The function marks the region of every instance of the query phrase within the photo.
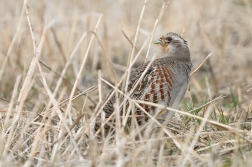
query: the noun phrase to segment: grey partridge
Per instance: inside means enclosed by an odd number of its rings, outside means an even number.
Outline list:
[[[187,89],[190,71],[191,71],[192,65],[190,58],[190,52],[186,41],[179,35],[175,33],[170,32],[163,36],[154,43],[159,44],[163,47],[162,48],[165,53],[165,57],[161,58],[155,59],[149,67],[143,78],[129,97],[133,99],[142,100],[154,103],[161,104],[168,107],[177,108],[185,94]],[[138,81],[141,76],[150,62],[146,62],[135,69],[130,73],[130,77],[127,91],[130,92]],[[105,118],[109,118],[114,111],[114,104],[116,100],[115,95],[113,95],[104,107],[103,110],[105,113]],[[135,112],[136,117],[138,125],[142,125],[147,122],[149,118],[143,111],[136,107]],[[140,104],[141,107],[145,109],[145,111],[152,115],[155,115],[156,109],[155,107],[144,104]],[[107,131],[114,127],[110,124],[115,122],[115,119],[112,119],[109,123],[104,125],[105,131]],[[99,120],[95,127],[96,132],[100,128],[101,124]],[[162,119],[165,120],[168,115],[169,111],[162,115]],[[120,98],[121,103],[124,98]],[[122,108],[121,107],[120,111],[122,115]],[[128,120],[128,124],[132,121]],[[128,108],[128,102],[127,105]]]

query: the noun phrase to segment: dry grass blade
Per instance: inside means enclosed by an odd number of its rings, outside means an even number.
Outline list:
[[[132,48],[134,47],[138,52],[140,51],[129,38],[126,34],[122,27],[121,26],[121,31],[126,40],[131,44]],[[145,56],[144,55],[141,51],[140,54],[141,56]]]
[[[9,47],[6,55],[3,61],[3,63],[0,70],[0,80],[2,80],[2,76],[4,72],[4,70],[6,67],[10,54],[12,51],[15,43],[18,37],[21,27],[22,20],[27,6],[26,5],[28,0],[25,0],[23,5],[20,17],[17,28],[16,32],[13,38]]]
[[[57,72],[52,69],[47,65],[41,61],[39,59],[39,63],[41,64],[48,69],[60,77],[66,82],[70,84],[72,86],[74,85],[66,78]],[[77,86],[76,90],[80,93],[82,94],[80,95],[83,95],[87,97],[95,106],[96,104],[96,103],[92,98],[87,95],[87,93],[83,93]]]
[[[167,107],[157,104],[143,101],[137,100],[135,101],[138,103],[147,104],[153,106],[161,108],[166,108],[166,110],[174,111],[174,112],[188,116],[204,121],[206,121],[211,124],[215,126],[230,132],[235,134],[235,135],[239,136],[250,143],[252,142],[252,141],[248,139],[243,137],[242,135],[243,133],[245,134],[246,132],[241,130],[224,124],[218,123],[218,122],[207,119],[191,114],[190,113],[179,110],[173,109],[169,107]],[[216,100],[222,98],[220,97],[217,98],[212,100],[211,103]],[[252,135],[248,134],[246,134],[250,136]],[[195,108],[194,110],[196,110]]]
[[[113,64],[106,51],[101,41],[96,33],[96,32],[91,31],[95,36],[100,46],[101,47],[104,54],[106,58],[106,59],[108,62],[110,66],[111,70],[113,74],[114,79],[117,84],[118,80],[118,79],[116,75],[115,69],[113,68]]]
[[[206,61],[207,60],[211,57],[213,53],[212,53],[208,54],[208,55],[200,65],[190,74],[190,77],[197,72]]]
[[[181,166],[185,166],[187,162],[187,160],[190,160],[190,154],[192,153],[195,146],[202,131],[204,127],[207,122],[207,120],[209,120],[210,115],[212,111],[212,108],[214,108],[210,105],[207,110],[203,120],[200,125],[200,127],[199,127],[197,132],[196,133],[194,138],[191,143],[189,149],[185,152],[187,152],[182,162]]]
[[[69,114],[70,111],[72,106],[72,101],[71,99],[73,98],[75,90],[76,90],[77,85],[80,80],[80,76],[83,70],[84,66],[85,65],[88,54],[93,40],[95,35],[93,34],[92,36],[89,44],[85,55],[84,54],[84,58],[83,60],[78,74],[73,87],[70,95],[70,99],[68,105],[67,104],[67,109],[66,114]],[[94,32],[96,33],[98,27],[100,22],[103,15],[100,15],[97,22]]]

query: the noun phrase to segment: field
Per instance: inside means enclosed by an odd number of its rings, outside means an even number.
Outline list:
[[[251,128],[252,92],[252,0],[246,0],[143,0],[139,1],[127,0],[116,1],[108,0],[58,0],[44,1],[26,0],[22,1],[2,0],[0,4],[0,156],[0,166],[140,166],[227,166],[251,166],[252,160],[252,153],[251,149],[252,137]],[[118,122],[115,132],[108,136],[98,137],[94,130],[95,119],[101,115],[101,108],[111,89],[118,93],[117,85],[118,81],[126,81],[125,75],[130,68],[135,68],[145,61],[162,55],[160,47],[153,42],[168,32],[174,32],[182,35],[188,42],[194,72],[190,77],[188,90],[178,110],[172,109],[176,114],[172,120],[165,127],[161,126],[162,135],[152,135],[152,129],[146,129],[144,133],[140,133],[137,126],[126,133]]]

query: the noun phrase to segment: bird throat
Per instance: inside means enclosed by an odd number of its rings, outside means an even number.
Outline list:
[[[169,44],[166,43],[162,44],[162,48],[163,52],[167,53],[171,50],[168,45]]]

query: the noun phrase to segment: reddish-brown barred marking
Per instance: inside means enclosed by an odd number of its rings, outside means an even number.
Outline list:
[[[168,97],[168,99],[171,99],[171,92],[174,82],[174,76],[171,70],[167,69],[164,69],[165,72],[162,74],[164,74],[165,82],[167,82],[169,86],[168,89],[167,93]],[[168,104],[170,102],[169,100]]]
[[[148,83],[149,81],[150,86],[148,91],[146,91],[143,99],[145,101],[156,103],[164,103],[168,106],[171,100],[171,93],[170,93],[173,86],[174,78],[173,72],[168,68],[170,67],[160,66],[156,66],[154,70],[149,74],[152,76],[146,76],[147,78],[150,77]],[[142,115],[142,117],[138,117],[137,120],[140,125],[147,121],[148,116],[143,112],[139,109],[137,109],[137,113],[138,115]],[[147,112],[153,114],[155,113],[156,108],[153,106],[146,105],[140,104],[141,107]],[[163,91],[166,90],[168,91]]]

